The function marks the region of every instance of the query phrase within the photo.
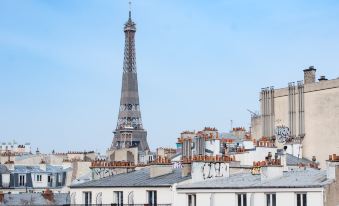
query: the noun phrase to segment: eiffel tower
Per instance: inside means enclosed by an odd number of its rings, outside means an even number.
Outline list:
[[[131,9],[129,12],[129,17],[128,21],[124,24],[125,41],[124,58],[123,69],[122,84],[120,104],[118,119],[116,128],[114,132],[114,136],[113,141],[111,146],[111,150],[125,148],[138,147],[139,151],[145,151],[150,149],[147,142],[147,131],[143,129],[139,100],[138,88],[137,73],[136,65],[135,42],[136,24],[132,21],[131,14]]]

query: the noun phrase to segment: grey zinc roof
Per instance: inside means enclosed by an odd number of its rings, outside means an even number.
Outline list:
[[[270,180],[265,181],[261,181],[260,175],[253,175],[250,173],[242,173],[231,175],[227,178],[222,178],[200,182],[193,183],[180,185],[176,188],[181,189],[198,189],[202,188],[225,189],[233,189],[256,188],[311,188],[322,187],[332,182],[326,178],[326,171],[324,171],[313,169],[308,169],[306,170],[300,170],[285,172],[282,177],[277,178]]]
[[[15,164],[13,173],[39,173],[43,172],[45,171],[41,170],[39,166],[26,166],[20,165],[16,165]]]
[[[52,201],[50,201],[44,198],[41,193],[24,193],[20,194],[4,194],[4,198],[3,205],[9,206],[14,205],[65,205],[70,204],[70,198],[68,193],[53,193],[54,197]]]
[[[68,169],[63,169],[63,167],[61,166],[46,165],[46,171],[42,170],[39,166],[31,166],[19,165],[15,165],[13,174],[14,173],[55,173],[65,171]]]
[[[55,173],[65,171],[65,168],[64,170],[62,166],[47,165],[46,168],[46,172]]]
[[[294,156],[290,154],[286,154],[286,159],[288,167],[289,166],[295,166],[301,164],[299,163],[306,164],[312,163],[313,162],[305,158],[299,158]]]
[[[0,174],[6,174],[10,173],[10,172],[6,166],[5,165],[1,165],[0,163]]]
[[[181,182],[185,180],[190,179],[190,177],[181,177],[181,169],[174,169],[172,173],[166,174],[158,177],[150,178],[150,168],[146,168],[140,170],[128,173],[115,175],[97,180],[93,180],[85,183],[76,184],[71,186],[71,188],[95,187],[158,187],[171,186],[172,184]]]

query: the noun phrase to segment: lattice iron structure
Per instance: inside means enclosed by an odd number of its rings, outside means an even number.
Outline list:
[[[128,21],[124,24],[125,41],[124,58],[123,69],[122,84],[120,104],[118,119],[116,128],[114,132],[114,138],[112,144],[111,149],[116,149],[134,147],[138,147],[140,151],[150,150],[147,141],[147,132],[143,128],[139,100],[138,87],[137,74],[136,61],[135,42],[136,24],[132,20],[131,15],[131,11],[129,11],[129,17]]]

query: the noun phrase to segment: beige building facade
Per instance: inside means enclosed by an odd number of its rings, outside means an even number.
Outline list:
[[[302,143],[302,147],[300,151],[299,157],[305,157],[309,159],[315,156],[321,167],[325,168],[325,161],[328,157],[328,154],[338,153],[339,149],[339,78],[328,80],[322,75],[316,82],[316,70],[312,66],[304,70],[304,81],[290,82],[286,88],[276,89],[272,87],[268,88],[263,88],[260,94],[261,113],[257,116],[252,116],[252,136],[257,139],[262,137],[266,137],[276,139],[277,146],[281,148],[284,144],[294,142]]]

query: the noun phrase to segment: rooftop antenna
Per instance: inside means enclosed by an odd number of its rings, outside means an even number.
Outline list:
[[[259,116],[257,112],[254,112],[248,109],[246,110],[251,113],[251,117],[254,117],[255,118]]]
[[[131,19],[131,1],[129,1],[129,19]]]

